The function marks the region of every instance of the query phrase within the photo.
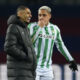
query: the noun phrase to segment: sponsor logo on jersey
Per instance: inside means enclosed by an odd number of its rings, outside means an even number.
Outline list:
[[[54,36],[52,35],[47,35],[39,34],[39,38],[43,38],[50,39],[54,39]]]

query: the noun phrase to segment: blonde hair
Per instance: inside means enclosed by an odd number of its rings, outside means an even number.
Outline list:
[[[47,6],[41,6],[38,11],[41,10],[45,10],[50,13],[51,13],[51,8]]]

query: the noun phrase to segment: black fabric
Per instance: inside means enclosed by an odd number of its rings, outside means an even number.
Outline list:
[[[6,34],[5,42],[4,46],[4,50],[7,54],[7,67],[8,71],[7,69],[8,75],[8,79],[10,80],[35,80],[35,77],[36,73],[35,75],[36,63],[36,58],[35,51],[34,51],[30,36],[29,31],[26,26],[28,25],[24,22],[21,22],[17,16],[13,15],[8,19],[8,28]],[[21,79],[20,78],[21,76]]]
[[[21,22],[19,17],[15,15],[11,15],[7,22],[8,25],[13,24],[17,24],[21,26],[22,27],[24,27],[29,23],[25,22]]]

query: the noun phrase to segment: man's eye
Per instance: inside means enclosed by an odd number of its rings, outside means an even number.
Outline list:
[[[38,15],[41,16],[41,14]]]
[[[46,16],[46,14],[43,14],[43,16]]]
[[[28,14],[30,14],[30,12],[25,13]]]
[[[39,14],[39,16],[41,16],[45,17],[47,15],[45,14]]]

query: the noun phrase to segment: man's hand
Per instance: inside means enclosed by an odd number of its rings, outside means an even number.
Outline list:
[[[44,20],[39,20],[38,23],[38,27],[39,25],[42,29],[45,25],[45,24]]]
[[[75,61],[70,61],[70,63],[69,67],[72,71],[76,71],[77,70],[78,71],[77,65]]]

